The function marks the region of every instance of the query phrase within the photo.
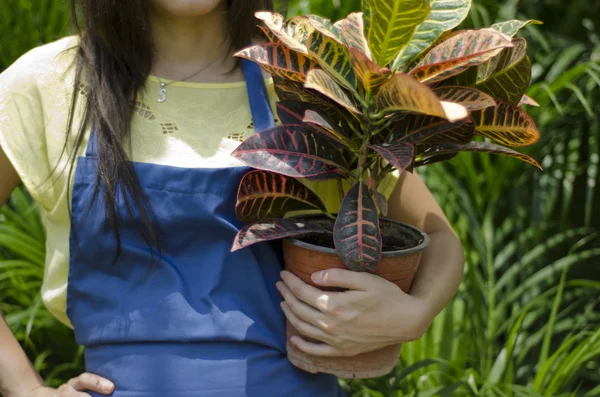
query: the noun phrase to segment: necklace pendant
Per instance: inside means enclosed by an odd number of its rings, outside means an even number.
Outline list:
[[[160,84],[161,88],[159,93],[159,97],[157,101],[157,102],[161,103],[165,102],[167,98],[166,95],[167,93],[166,84],[162,82]]]

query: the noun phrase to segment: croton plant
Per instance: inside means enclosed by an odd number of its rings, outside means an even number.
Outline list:
[[[282,15],[269,12],[256,13],[268,41],[242,50],[236,55],[255,62],[272,75],[279,100],[276,110],[283,125],[252,135],[233,152],[233,156],[255,169],[243,177],[239,190],[236,211],[239,218],[250,223],[236,236],[233,251],[259,242],[314,233],[332,233],[335,249],[348,268],[358,271],[375,270],[382,253],[382,240],[379,217],[387,214],[386,199],[377,189],[384,177],[395,170],[407,170],[449,159],[464,151],[485,152],[511,156],[539,167],[535,160],[510,148],[532,144],[540,138],[535,123],[520,106],[537,104],[525,94],[531,80],[531,62],[526,54],[527,40],[513,37],[524,26],[538,21],[507,21],[485,29],[453,31],[468,14],[472,0],[363,0],[363,10],[335,23],[314,15],[294,17],[286,21]],[[342,201],[338,214],[328,214],[324,204],[301,180],[337,180]],[[284,216],[296,210],[318,210],[335,221],[331,231],[309,221]]]

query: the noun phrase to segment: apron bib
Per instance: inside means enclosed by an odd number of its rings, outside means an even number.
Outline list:
[[[122,246],[117,262],[113,263],[117,247],[116,240],[107,220],[102,193],[94,199],[98,166],[95,135],[92,130],[85,157],[78,158],[72,197],[72,228],[70,240],[70,260],[67,301],[67,313],[74,327],[77,343],[85,347],[86,370],[110,379],[115,385],[114,397],[279,397],[344,396],[335,377],[323,374],[314,375],[297,369],[286,358],[284,316],[279,306],[282,299],[275,286],[283,266],[277,244],[260,244],[234,253],[230,250],[234,237],[243,224],[236,218],[234,209],[238,184],[249,167],[191,169],[134,162],[135,171],[154,211],[163,249],[162,257],[151,251],[138,233],[139,212],[134,207],[132,216],[128,216],[122,195],[116,195]],[[257,131],[273,127],[273,119],[261,71],[255,63],[244,60],[243,65],[254,124]]]

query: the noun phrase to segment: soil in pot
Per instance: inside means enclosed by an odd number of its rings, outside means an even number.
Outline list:
[[[411,226],[382,218],[380,225],[382,231],[384,252],[377,268],[373,273],[395,283],[405,292],[409,291],[423,251],[429,242],[428,236]],[[300,335],[288,322],[287,327],[287,339],[288,357],[293,364],[302,369],[312,373],[321,372],[330,373],[342,378],[370,378],[386,375],[394,368],[399,357],[400,345],[389,346],[379,350],[351,357],[319,357],[306,354],[297,349],[289,340],[293,335]],[[346,268],[334,249],[331,235],[307,235],[303,239],[284,240],[283,246],[286,268],[307,283],[321,289],[325,289],[314,284],[311,279],[312,273],[331,268]],[[319,224],[328,230],[333,230],[333,220],[311,217],[305,221]],[[328,290],[340,290],[334,288]]]

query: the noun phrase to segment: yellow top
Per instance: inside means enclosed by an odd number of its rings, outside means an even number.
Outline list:
[[[43,301],[50,312],[66,325],[72,326],[66,314],[66,299],[69,258],[69,245],[70,221],[66,190],[73,185],[67,182],[70,165],[69,159],[74,143],[74,134],[80,126],[76,116],[72,132],[67,135],[66,128],[74,80],[74,56],[78,41],[78,37],[68,37],[56,42],[34,49],[22,57],[0,76],[0,144],[32,196],[40,205],[42,218],[47,231],[46,252],[46,264],[42,294]],[[168,93],[166,102],[158,103],[160,84],[158,78],[150,77],[139,96],[132,122],[130,158],[135,161],[191,168],[227,167],[241,165],[230,154],[241,141],[254,133],[245,82],[218,84],[171,82],[167,87]],[[320,182],[310,185],[333,212],[339,204],[336,182]],[[273,108],[276,100],[272,79],[266,82]],[[383,190],[384,194],[389,195],[396,179],[391,177]],[[87,142],[87,135],[77,155],[84,155]],[[81,87],[80,92],[86,96],[86,87]],[[81,115],[81,105],[75,115]],[[66,140],[67,150],[62,152]]]

